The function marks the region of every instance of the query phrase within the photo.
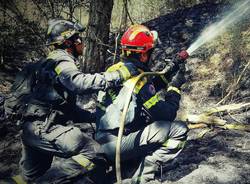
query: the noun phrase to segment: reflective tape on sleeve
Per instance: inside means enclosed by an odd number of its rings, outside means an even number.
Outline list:
[[[145,108],[149,109],[153,106],[158,102],[159,102],[160,98],[158,94],[155,94],[155,95],[145,102],[143,105]]]
[[[92,170],[95,166],[95,164],[88,159],[83,156],[84,155],[79,154],[78,155],[72,156],[72,159],[78,163],[85,169],[88,171]]]
[[[179,94],[180,94],[180,90],[178,88],[171,86],[169,86],[167,90],[168,91],[174,91]]]
[[[27,181],[26,183],[21,175],[15,175],[17,176],[13,176],[12,179],[18,184],[27,184]]]
[[[169,139],[163,143],[163,146],[169,149],[180,149],[184,148],[186,141],[177,140],[173,139]]]
[[[77,68],[75,64],[71,62],[62,62],[60,63],[55,67],[55,71],[58,76],[63,70],[70,70],[68,69],[73,70],[77,70]]]
[[[118,70],[125,64],[122,62],[118,62],[120,63],[117,63],[109,67],[106,71],[109,72],[113,72]]]
[[[123,66],[120,67],[118,71],[119,72],[120,72],[124,80],[126,80],[130,78],[131,76],[130,72],[127,67],[123,65]]]

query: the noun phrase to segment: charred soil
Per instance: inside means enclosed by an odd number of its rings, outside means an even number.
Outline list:
[[[240,59],[240,63],[237,70],[235,68],[235,56],[233,53],[233,45],[234,33],[229,31],[214,41],[201,48],[195,55],[188,60],[187,69],[187,75],[188,81],[184,86],[184,92],[181,104],[180,114],[185,111],[193,113],[200,113],[209,107],[213,107],[231,91],[233,91],[221,104],[227,104],[241,102],[249,102],[250,96],[249,84],[250,84],[249,78],[250,70],[248,66],[244,71],[245,66],[250,62],[250,33],[250,26],[248,20],[248,24],[242,27],[240,31],[241,42],[238,59]],[[212,129],[202,137],[197,136],[204,129],[194,129],[189,132],[189,137],[185,148],[178,158],[162,167],[162,173],[159,173],[157,179],[162,179],[162,183],[181,184],[210,184],[214,183],[219,184],[245,184],[250,183],[250,135],[248,132],[235,130],[226,130],[218,128],[210,127]],[[160,48],[155,50],[153,57],[154,61],[153,65],[157,65],[154,70],[160,70],[162,66],[158,63],[163,63],[165,59],[173,57],[176,53],[182,49],[187,49],[189,45],[193,42],[205,26],[219,19],[221,13],[230,5],[206,3],[189,8],[176,11],[176,12],[159,17],[146,23],[149,27],[158,31],[162,43]],[[18,163],[21,153],[20,133],[13,122],[7,121],[1,123],[0,128],[0,178],[6,178],[18,173]],[[220,113],[216,114],[223,119],[234,122],[238,121],[242,123],[249,124],[250,118],[250,111],[247,107],[231,113]],[[10,73],[0,72],[0,91],[7,94],[10,85],[13,80]]]

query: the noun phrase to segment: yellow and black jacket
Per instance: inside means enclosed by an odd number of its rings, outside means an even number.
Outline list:
[[[129,107],[125,123],[125,134],[136,131],[146,126],[154,121],[162,120],[167,121],[172,121],[175,119],[177,110],[179,109],[180,93],[179,89],[170,86],[164,93],[159,93],[165,88],[166,90],[166,84],[162,82],[161,77],[147,78],[145,77],[136,85]],[[96,120],[97,134],[104,131],[108,131],[117,132],[119,125],[120,117],[124,106],[125,96],[127,93],[129,83],[133,82],[134,78],[128,80],[124,83],[122,87],[115,89],[109,90],[105,92],[101,90],[98,94],[97,121]],[[120,62],[110,67],[106,70],[111,72],[118,69],[124,62]],[[146,71],[144,67],[142,72]]]

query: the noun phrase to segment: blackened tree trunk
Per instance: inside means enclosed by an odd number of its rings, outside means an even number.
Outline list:
[[[113,5],[113,0],[92,0],[90,6],[89,21],[87,30],[87,34],[85,56],[84,67],[84,71],[93,73],[94,72],[99,72],[104,70],[104,62],[106,58],[106,52],[107,48],[104,44],[108,44],[110,27],[111,16]]]

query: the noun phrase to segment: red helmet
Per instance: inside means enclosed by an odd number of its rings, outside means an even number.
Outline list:
[[[155,47],[156,40],[158,39],[158,35],[156,31],[151,31],[146,27],[142,25],[132,25],[123,35],[121,39],[121,44],[122,50],[132,51],[141,53],[145,53],[149,50]]]

